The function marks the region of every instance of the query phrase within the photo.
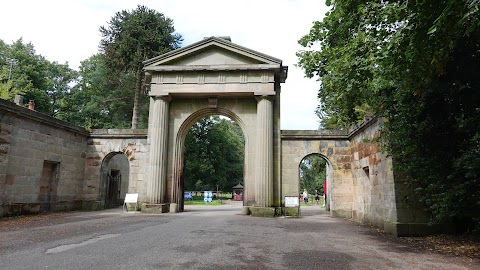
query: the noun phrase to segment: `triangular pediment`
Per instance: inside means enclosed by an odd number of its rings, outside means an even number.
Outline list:
[[[227,40],[216,37],[210,37],[201,41],[148,60],[144,62],[146,70],[155,69],[155,67],[168,66],[223,66],[260,65],[276,65],[281,66],[282,60],[260,53],[233,43]]]
[[[253,64],[265,64],[265,62],[227,50],[223,48],[215,46],[210,46],[202,50],[197,51],[193,54],[189,55],[163,63],[163,65],[230,65]]]

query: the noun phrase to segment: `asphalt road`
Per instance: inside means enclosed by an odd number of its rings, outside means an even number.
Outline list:
[[[470,262],[465,259],[436,254],[418,253],[408,246],[395,242],[393,237],[382,235],[372,228],[342,219],[331,218],[319,206],[303,208],[304,218],[258,218],[240,215],[240,204],[231,205],[206,207],[190,206],[184,213],[159,215],[136,213],[122,213],[121,209],[92,212],[71,212],[0,220],[0,269],[22,270],[27,269],[163,269],[367,269],[480,269],[480,264]]]

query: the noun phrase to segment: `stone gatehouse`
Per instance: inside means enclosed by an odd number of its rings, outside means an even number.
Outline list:
[[[280,131],[280,112],[281,84],[286,81],[288,68],[278,59],[233,43],[227,38],[211,37],[145,62],[145,69],[152,77],[150,96],[150,114],[148,130],[95,130],[88,132],[81,128],[0,99],[0,217],[24,213],[81,209],[100,209],[121,205],[126,193],[138,193],[142,211],[179,212],[183,211],[183,150],[185,137],[191,126],[201,118],[211,115],[223,115],[238,123],[245,135],[244,191],[243,214],[272,215],[281,213],[285,196],[299,196],[299,164],[306,156],[314,154],[322,156],[327,162],[328,209],[332,216],[350,218],[371,224],[397,235],[417,234],[428,226],[418,213],[406,208],[402,203],[403,191],[395,181],[392,168],[392,160],[382,153],[374,139],[380,135],[382,119],[371,119],[351,131],[327,130],[303,131]]]

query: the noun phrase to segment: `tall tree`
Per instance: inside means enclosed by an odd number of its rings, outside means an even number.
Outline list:
[[[415,191],[409,199],[414,200],[419,199],[432,215],[434,221],[449,221],[468,220],[480,226],[480,157],[479,153],[480,99],[480,82],[478,74],[480,67],[480,2],[476,0],[402,1],[331,0],[327,2],[332,8],[322,22],[315,22],[310,32],[299,40],[306,50],[298,52],[299,64],[308,76],[318,75],[321,80],[319,113],[324,124],[331,127],[344,127],[362,120],[363,116],[370,113],[387,118],[387,126],[383,133],[397,170],[409,180],[404,183]]]
[[[182,40],[182,36],[174,32],[173,20],[154,10],[138,4],[136,9],[131,11],[125,10],[116,13],[109,22],[107,27],[100,27],[100,32],[103,38],[100,43],[100,47],[106,58],[106,62],[109,67],[114,69],[133,73],[135,76],[134,100],[131,127],[135,130],[138,126],[138,122],[142,97],[145,89],[144,75],[142,62],[146,60],[165,53],[171,50],[179,48]]]

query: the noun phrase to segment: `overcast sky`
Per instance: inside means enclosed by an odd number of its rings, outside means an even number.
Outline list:
[[[100,38],[99,27],[105,25],[117,11],[135,9],[138,3],[156,10],[173,20],[176,31],[182,35],[184,39],[182,46],[188,45],[210,36],[230,36],[234,43],[283,60],[283,65],[289,66],[288,78],[282,86],[281,107],[281,129],[318,129],[318,121],[314,112],[318,102],[316,97],[320,82],[305,78],[301,69],[295,67],[297,60],[295,53],[302,49],[297,43],[298,39],[308,33],[314,21],[322,20],[327,9],[323,0],[245,0],[239,1],[217,0],[149,0],[143,1],[121,0],[17,0],[2,2],[0,20],[0,39],[9,44],[22,37],[25,42],[31,42],[35,47],[37,53],[45,56],[48,60],[63,63],[68,62],[70,67],[77,70],[81,62],[97,52]]]

